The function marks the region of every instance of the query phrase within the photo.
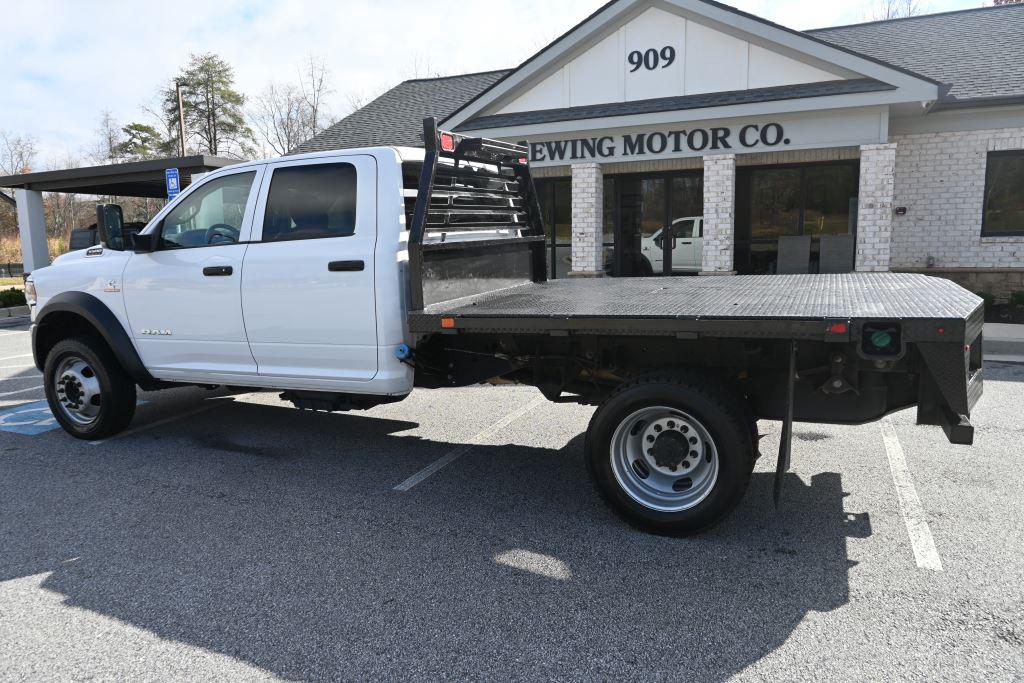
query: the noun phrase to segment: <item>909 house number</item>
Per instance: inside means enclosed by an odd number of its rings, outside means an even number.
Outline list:
[[[667,68],[675,61],[676,55],[676,51],[674,47],[670,46],[666,46],[658,50],[654,48],[650,48],[645,51],[635,50],[629,53],[627,60],[632,67],[629,73],[633,73],[642,68],[649,70],[654,70],[658,68]]]

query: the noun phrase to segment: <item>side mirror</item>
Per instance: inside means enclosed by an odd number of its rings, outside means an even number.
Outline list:
[[[131,237],[132,248],[135,253],[151,253],[156,250],[158,235],[155,233],[142,234],[144,233],[133,233]]]
[[[123,251],[125,247],[123,236],[123,228],[124,224],[122,206],[115,204],[98,204],[96,208],[97,224],[100,240],[109,250]]]

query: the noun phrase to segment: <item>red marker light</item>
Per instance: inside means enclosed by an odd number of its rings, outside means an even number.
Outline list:
[[[528,159],[525,157],[523,157],[519,159],[519,163],[524,165],[528,163]]]
[[[945,331],[944,327],[941,327],[937,328],[937,333],[941,335],[942,335],[946,332]]]
[[[829,327],[829,332],[833,334],[846,334],[848,331],[848,324],[844,322],[838,322],[836,323],[832,323]]]
[[[443,151],[448,152],[455,152],[455,139],[453,134],[445,132],[440,133],[440,146]]]

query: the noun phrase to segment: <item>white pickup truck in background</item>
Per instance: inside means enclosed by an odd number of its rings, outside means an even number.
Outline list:
[[[664,271],[665,255],[664,235],[669,234],[671,241],[668,247],[670,253],[671,273],[697,273],[701,271],[703,244],[703,216],[692,216],[674,219],[668,229],[659,229],[650,235],[641,238],[641,253],[650,265],[652,274],[660,274]]]

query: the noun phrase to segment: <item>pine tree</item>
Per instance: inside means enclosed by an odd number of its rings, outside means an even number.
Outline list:
[[[194,153],[244,157],[253,155],[254,135],[246,123],[243,112],[245,97],[234,88],[233,70],[227,62],[213,53],[190,56],[189,64],[163,92],[163,109],[169,130],[178,131],[178,103],[175,82],[182,83],[182,100],[186,133],[186,151]]]

